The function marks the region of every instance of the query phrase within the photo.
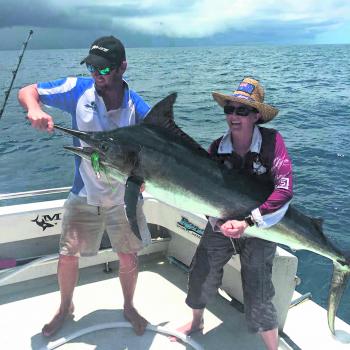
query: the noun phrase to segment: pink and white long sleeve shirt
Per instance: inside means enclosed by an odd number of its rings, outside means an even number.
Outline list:
[[[273,188],[272,192],[265,202],[251,212],[252,216],[258,227],[267,228],[279,222],[283,217],[287,210],[293,194],[292,164],[283,139],[280,133],[276,130],[255,126],[252,141],[250,148],[250,153],[252,161],[246,162],[241,157],[241,164],[233,164],[233,167],[250,167],[249,171],[257,175],[262,175],[267,174],[273,183]],[[212,143],[209,149],[209,153],[213,155],[222,156],[235,154],[231,138],[230,129],[222,137]],[[213,227],[218,219],[210,218]],[[240,157],[237,155],[238,161]]]

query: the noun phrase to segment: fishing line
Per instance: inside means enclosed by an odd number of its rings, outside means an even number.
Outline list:
[[[5,109],[6,104],[10,94],[15,79],[20,65],[25,51],[28,43],[33,33],[33,30],[30,30],[28,36],[26,40],[23,44],[23,48],[21,53],[19,57],[18,63],[16,68],[13,72],[12,70],[13,76],[8,90],[5,91],[5,99],[2,107],[0,111],[0,120],[2,116]]]

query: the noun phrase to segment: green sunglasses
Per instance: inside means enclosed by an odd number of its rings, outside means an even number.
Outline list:
[[[102,69],[100,69],[90,64],[86,64],[86,66],[89,72],[91,73],[95,73],[96,71],[101,75],[107,75],[111,73],[111,71],[116,67],[110,66],[112,67],[106,67]]]

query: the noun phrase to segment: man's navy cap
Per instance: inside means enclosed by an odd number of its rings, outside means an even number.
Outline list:
[[[86,63],[94,66],[98,68],[104,68],[111,65],[118,66],[126,59],[125,50],[124,46],[121,41],[113,36],[105,36],[95,40],[91,45],[88,56],[82,60],[80,64]]]

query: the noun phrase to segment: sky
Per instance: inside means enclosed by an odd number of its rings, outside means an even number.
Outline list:
[[[350,0],[167,0],[0,0],[0,49],[18,49],[27,36],[30,29],[35,31],[29,47],[33,49],[50,48],[85,48],[97,37],[111,34],[122,40],[127,47],[159,46],[196,46],[248,44],[350,44]]]

